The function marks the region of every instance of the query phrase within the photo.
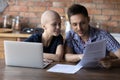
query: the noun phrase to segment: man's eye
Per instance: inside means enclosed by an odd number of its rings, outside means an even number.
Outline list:
[[[83,25],[87,23],[83,22],[81,22],[82,25],[83,23]]]
[[[60,26],[61,26],[61,23],[57,24]]]
[[[72,26],[77,26],[77,24],[75,23],[73,23]]]

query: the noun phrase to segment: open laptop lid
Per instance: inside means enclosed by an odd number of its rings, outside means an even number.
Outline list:
[[[44,63],[43,62],[43,47],[42,43],[37,43],[25,42],[11,41],[4,41],[4,47],[5,55],[5,59],[6,65],[17,66],[28,67],[39,68],[43,68]]]

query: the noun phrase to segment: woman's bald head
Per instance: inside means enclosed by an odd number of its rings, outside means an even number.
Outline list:
[[[41,17],[41,24],[44,25],[50,20],[59,19],[60,19],[60,17],[58,13],[52,10],[48,10],[44,12]]]

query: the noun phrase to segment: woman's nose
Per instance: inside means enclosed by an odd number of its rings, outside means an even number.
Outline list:
[[[62,27],[59,25],[57,25],[56,28],[59,29]]]

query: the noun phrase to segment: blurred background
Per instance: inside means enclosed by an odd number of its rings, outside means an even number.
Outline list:
[[[120,33],[120,0],[3,0],[3,2],[0,2],[1,9],[3,6],[3,10],[1,10],[0,15],[0,27],[3,27],[3,25],[2,25],[4,21],[4,16],[9,16],[9,20],[11,17],[11,20],[16,17],[19,16],[20,26],[22,30],[25,27],[36,27],[40,26],[40,18],[42,13],[46,10],[53,10],[57,11],[60,15],[62,20],[62,32],[63,36],[66,28],[66,26],[65,24],[68,19],[67,20],[66,12],[69,6],[75,3],[81,4],[88,8],[87,9],[89,13],[90,19],[91,19],[90,24],[94,26],[108,31],[114,33]],[[7,6],[6,4],[5,2],[7,2]],[[5,3],[4,4],[4,5],[1,4]],[[12,21],[11,24],[12,26]]]

